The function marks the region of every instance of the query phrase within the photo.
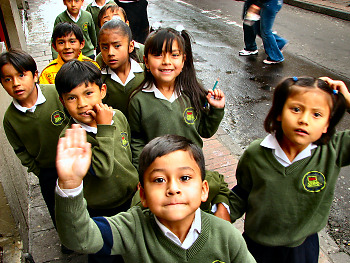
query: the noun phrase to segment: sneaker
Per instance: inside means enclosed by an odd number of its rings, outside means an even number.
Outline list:
[[[244,49],[240,51],[239,50],[239,55],[242,56],[259,55],[258,54],[258,50],[250,51]]]
[[[270,65],[274,64],[278,64],[282,62],[283,62],[283,60],[279,61],[273,61],[268,59],[264,59],[266,60],[263,60],[263,63]]]

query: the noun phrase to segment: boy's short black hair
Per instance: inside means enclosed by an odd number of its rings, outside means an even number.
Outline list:
[[[2,72],[2,67],[7,64],[11,64],[18,72],[22,73],[26,71],[31,71],[33,75],[34,76],[37,72],[37,66],[35,60],[29,54],[22,50],[18,49],[12,49],[12,48],[8,51],[4,52],[0,54],[0,75],[1,79],[3,77]]]
[[[96,65],[88,61],[80,61],[76,59],[73,59],[63,65],[58,72],[55,78],[55,84],[58,94],[62,99],[62,95],[69,92],[78,86],[82,84],[88,85],[90,83],[95,83],[101,89],[103,83],[101,76],[101,72]]]
[[[187,151],[194,159],[200,168],[202,180],[206,179],[205,178],[205,162],[203,153],[201,148],[195,144],[190,140],[182,136],[176,135],[166,135],[154,138],[145,146],[140,155],[139,160],[139,180],[142,187],[144,183],[143,179],[145,172],[150,165],[154,162],[157,157],[161,157],[163,156],[179,150]]]
[[[60,22],[54,27],[52,35],[52,43],[55,48],[56,46],[56,41],[58,38],[67,36],[73,33],[78,41],[81,43],[84,41],[84,38],[82,30],[78,25],[74,23],[64,22]]]

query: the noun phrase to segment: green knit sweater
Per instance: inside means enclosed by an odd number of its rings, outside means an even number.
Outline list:
[[[63,22],[67,22],[74,23],[78,25],[82,30],[85,42],[85,46],[82,50],[83,55],[88,56],[90,56],[94,54],[94,50],[97,46],[97,40],[94,21],[90,13],[86,11],[82,10],[81,11],[81,15],[79,19],[76,23],[69,17],[66,10],[65,11],[58,15],[55,20],[54,25],[55,27],[58,23]],[[57,58],[57,52],[52,48],[51,48],[54,60],[55,59]]]
[[[116,110],[113,119],[114,123],[111,125],[98,125],[96,135],[92,133],[88,133],[87,139],[92,147],[92,164],[84,180],[84,194],[89,207],[96,209],[110,209],[118,207],[131,199],[135,192],[138,181],[138,174],[136,169],[132,164],[130,144],[130,131],[129,126],[125,117],[120,111]],[[66,129],[75,122],[72,118],[67,126],[60,136],[63,136]]]
[[[312,156],[297,161],[286,168],[278,162],[270,149],[260,146],[261,140],[254,141],[245,152],[239,162],[236,173],[238,189],[236,188],[230,197],[232,220],[238,219],[245,211],[245,233],[256,242],[268,246],[283,246],[294,247],[299,245],[310,235],[318,232],[326,225],[340,168],[350,164],[350,131],[346,131],[335,134],[328,144],[322,145],[312,150]]]
[[[103,83],[105,83],[107,87],[107,94],[103,100],[103,104],[104,103],[110,106],[123,112],[124,115],[127,116],[128,112],[127,108],[130,94],[141,84],[144,79],[144,75],[143,71],[138,73],[134,73],[135,77],[131,80],[124,86],[121,84],[111,79],[111,74],[103,74],[102,77]],[[142,68],[143,68],[143,64],[139,64]]]
[[[85,253],[90,253],[119,254],[123,256],[125,262],[139,262],[146,263],[169,262],[191,262],[195,263],[234,262],[241,263],[256,262],[248,251],[244,240],[238,230],[228,222],[203,212],[201,213],[202,225],[202,229],[199,236],[192,246],[188,249],[184,249],[180,247],[167,238],[159,228],[155,221],[154,216],[148,209],[143,211],[138,207],[133,207],[127,212],[123,212],[111,217],[96,217],[91,219],[86,209],[86,203],[83,198],[83,194],[73,198],[63,198],[56,195],[56,215],[57,229],[61,240],[64,245],[73,250]]]
[[[68,122],[68,120],[65,116],[63,106],[60,101],[54,85],[40,85],[41,90],[46,100],[43,104],[38,105],[33,113],[28,111],[24,113],[20,111],[11,103],[4,116],[3,123],[5,132],[7,137],[17,156],[21,161],[22,165],[28,167],[28,172],[32,172],[38,176],[39,176],[41,168],[51,168],[55,167],[56,152],[59,135],[62,130]]]
[[[134,165],[138,166],[138,159],[141,152],[145,145],[153,138],[167,134],[174,134],[182,136],[192,140],[198,146],[203,147],[203,142],[201,137],[208,138],[214,135],[218,128],[224,114],[224,109],[218,109],[211,107],[209,113],[196,115],[193,108],[191,107],[189,99],[185,95],[181,95],[183,99],[181,104],[179,97],[172,103],[166,100],[156,98],[153,92],[147,92],[139,91],[130,101],[128,118],[132,134],[131,144],[133,155],[133,161]]]

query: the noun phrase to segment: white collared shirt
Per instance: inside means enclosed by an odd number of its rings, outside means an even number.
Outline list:
[[[131,59],[130,60],[131,66],[130,71],[126,80],[125,83],[122,82],[117,74],[112,70],[108,67],[107,67],[100,72],[103,74],[111,74],[111,79],[124,86],[125,86],[135,77],[134,73],[139,73],[144,71],[141,67],[135,60]]]
[[[101,9],[106,5],[109,0],[106,0],[104,4],[101,6],[98,5],[95,0],[93,0],[93,2],[91,4],[92,7],[97,7]]]
[[[17,109],[22,112],[24,113],[28,112],[27,111],[32,113],[35,112],[37,105],[42,104],[46,101],[46,99],[43,94],[39,85],[37,84],[36,83],[37,92],[38,90],[38,95],[36,103],[30,108],[24,107],[20,105],[16,99],[13,99],[13,103],[16,108]]]
[[[68,11],[67,9],[66,11],[67,14],[76,24],[81,16],[81,10],[80,8],[79,13],[77,17],[78,18],[74,18]]]
[[[274,150],[272,151],[274,156],[277,160],[280,163],[285,167],[287,167],[293,163],[300,160],[308,157],[311,156],[311,150],[317,148],[317,145],[311,143],[302,151],[296,156],[292,162],[289,160],[285,153],[280,146],[275,136],[271,134],[268,134],[261,143],[260,145],[267,148]]]
[[[165,235],[165,236],[178,245],[183,249],[187,249],[193,245],[193,244],[201,233],[201,210],[198,208],[195,213],[195,216],[189,231],[183,243],[181,243],[180,239],[171,231],[158,220],[156,216],[154,216],[157,224]]]
[[[171,231],[166,227],[154,216],[156,222],[159,227],[166,237],[184,249],[187,249],[193,245],[193,244],[199,236],[201,232],[201,211],[199,207],[195,212],[195,216],[189,231],[183,243],[181,243],[180,239]],[[83,190],[83,182],[77,187],[73,189],[61,189],[58,184],[58,180],[57,179],[56,186],[56,192],[59,196],[67,198],[68,197],[74,197],[80,194]]]
[[[156,88],[155,84],[151,84],[153,85],[151,87],[146,89],[142,89],[143,92],[153,92],[155,97],[159,99],[167,100],[167,101],[171,102],[171,103],[175,101],[178,97],[177,93],[174,91],[171,97],[172,98],[167,99],[159,90],[160,89]]]

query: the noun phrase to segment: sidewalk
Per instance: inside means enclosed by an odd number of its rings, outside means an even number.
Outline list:
[[[53,226],[40,192],[40,188],[36,177],[31,175],[31,181],[29,189],[31,200],[29,215],[30,213],[30,252],[33,257],[35,263],[52,262],[65,262],[80,263],[87,262],[87,255],[80,255],[75,253],[70,255],[63,255],[60,251],[60,242]],[[211,138],[204,141],[204,153],[206,157],[206,168],[218,171],[224,175],[226,181],[231,188],[236,183],[234,175],[238,160],[242,153],[242,149],[234,143],[224,130],[220,129],[216,135]],[[37,63],[39,72],[48,64],[51,58],[50,43],[51,32],[44,31],[39,28],[44,28],[42,19],[36,17],[36,10],[45,2],[40,0],[28,0],[30,8],[30,16],[34,20],[28,22],[30,26],[28,45],[29,53],[33,56]],[[283,2],[293,5],[301,5],[300,7],[310,10],[309,8],[314,8],[325,12],[339,18],[346,17],[350,19],[350,7],[346,7],[350,2],[343,0],[329,0],[325,1],[317,0],[309,0],[305,1],[293,0],[286,0]],[[333,240],[328,235],[324,229],[320,234],[320,263],[341,263],[350,262],[350,257],[341,252]],[[243,219],[236,221],[235,226],[242,231],[243,225]],[[34,262],[29,260],[26,262]]]

